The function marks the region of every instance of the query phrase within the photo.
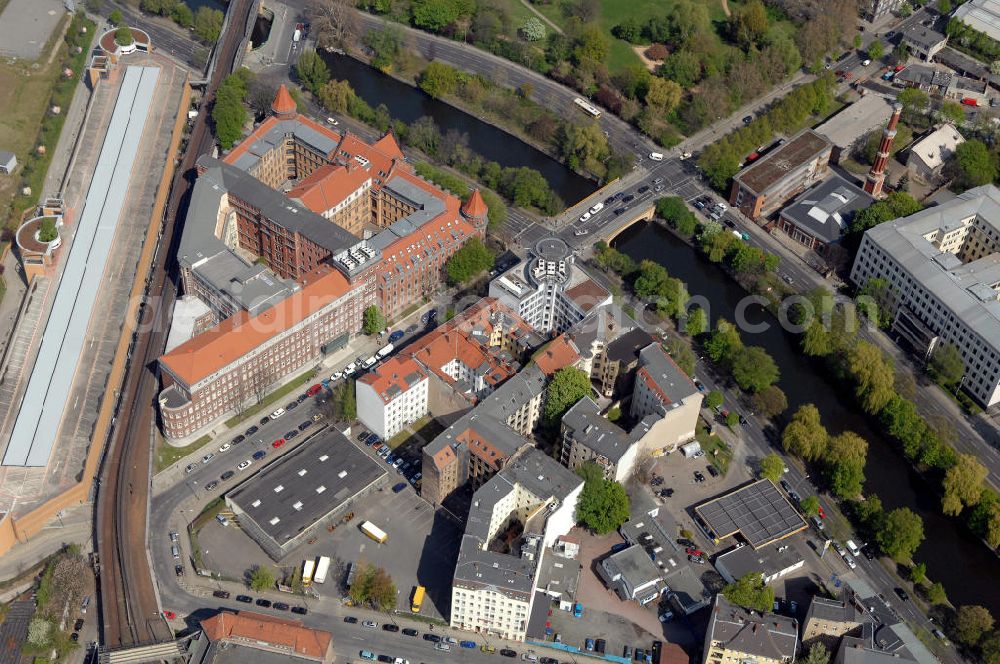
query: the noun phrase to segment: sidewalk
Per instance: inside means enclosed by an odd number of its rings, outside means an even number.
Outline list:
[[[86,502],[63,511],[61,518],[55,520],[38,534],[25,543],[17,543],[4,555],[0,557],[0,580],[6,580],[17,576],[44,558],[58,551],[67,544],[73,543],[80,544],[84,555],[90,552],[93,546],[92,533],[92,505]]]

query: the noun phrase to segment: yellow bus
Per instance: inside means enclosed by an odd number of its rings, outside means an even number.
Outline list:
[[[416,613],[420,612],[422,603],[425,595],[425,588],[419,584],[414,590],[411,605],[411,612]]]

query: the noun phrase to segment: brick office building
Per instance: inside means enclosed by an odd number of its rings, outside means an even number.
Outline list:
[[[273,114],[223,160],[202,157],[177,255],[185,293],[205,302],[218,325],[207,332],[186,340],[160,359],[163,388],[160,400],[165,435],[172,440],[191,436],[285,376],[318,360],[330,342],[358,332],[364,308],[377,304],[389,319],[442,286],[445,262],[472,236],[485,237],[488,209],[477,191],[464,203],[415,175],[390,134],[370,145],[349,134],[339,134],[298,114],[286,90],[281,88],[272,106]]]

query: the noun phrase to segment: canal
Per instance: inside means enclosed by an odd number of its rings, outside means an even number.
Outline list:
[[[852,396],[844,393],[842,387],[828,380],[800,350],[797,336],[784,331],[770,312],[754,304],[745,316],[750,323],[770,323],[768,330],[756,333],[742,332],[745,343],[765,347],[782,371],[779,384],[787,396],[790,413],[806,402],[815,404],[821,413],[823,423],[833,435],[851,429],[869,442],[865,490],[880,496],[885,508],[909,507],[923,518],[926,538],[914,557],[927,565],[928,578],[943,583],[954,605],[977,604],[987,607],[995,616],[1000,614],[1000,560],[956,520],[940,514],[940,496],[910,466],[883,436],[861,415],[856,412]],[[663,265],[671,275],[685,282],[692,296],[702,295],[710,302],[712,322],[722,317],[734,322],[738,304],[747,295],[721,268],[709,262],[665,229],[655,224],[634,225],[615,240],[614,246],[636,260],[651,259]]]
[[[550,188],[569,206],[597,190],[596,183],[572,171],[556,160],[506,132],[442,101],[432,98],[421,90],[397,80],[349,56],[326,52],[320,52],[331,72],[332,78],[349,82],[356,94],[374,108],[384,103],[393,118],[410,123],[424,116],[431,117],[443,133],[453,129],[467,135],[469,148],[486,159],[495,161],[504,167],[528,167],[539,171],[549,184]]]

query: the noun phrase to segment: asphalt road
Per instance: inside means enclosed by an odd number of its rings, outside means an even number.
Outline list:
[[[175,26],[168,27],[164,25],[169,19],[147,16],[124,2],[117,2],[109,1],[112,7],[121,11],[128,24],[146,31],[150,36],[154,49],[168,53],[176,59],[188,64],[197,69],[192,63],[193,55],[196,50],[207,47],[195,41],[190,34]]]

